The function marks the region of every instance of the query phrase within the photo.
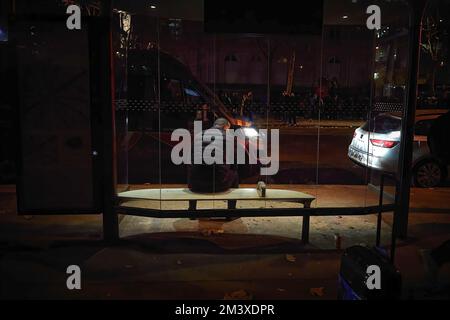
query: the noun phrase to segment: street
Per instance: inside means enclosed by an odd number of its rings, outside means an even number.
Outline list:
[[[266,177],[270,183],[292,184],[365,184],[368,171],[356,165],[348,159],[347,154],[348,147],[351,141],[354,129],[346,127],[338,128],[284,128],[280,130],[280,169],[277,175],[270,177]],[[141,135],[139,141],[130,148],[128,155],[122,152],[119,161],[119,180],[123,183],[127,182],[131,184],[142,183],[186,183],[186,166],[176,166],[171,164],[170,157],[171,146],[161,143],[161,178],[159,171],[159,142],[153,135],[147,135]],[[241,183],[256,183],[261,177],[253,175],[249,177],[241,177]],[[123,168],[128,162],[128,172]],[[125,180],[128,174],[128,181]]]
[[[354,129],[344,127],[340,128],[306,128],[280,129],[280,171],[273,179],[274,183],[303,184],[365,184],[367,174],[368,170],[357,165],[348,159],[347,154],[348,147],[351,141]]]

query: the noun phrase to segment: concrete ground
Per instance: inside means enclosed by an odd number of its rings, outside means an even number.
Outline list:
[[[375,244],[375,216],[341,217],[312,217],[310,244],[305,246],[299,242],[301,218],[246,218],[230,222],[205,220],[193,221],[186,219],[156,219],[120,216],[120,225],[122,240],[113,246],[107,246],[102,242],[101,216],[17,216],[16,212],[14,187],[0,187],[0,297],[4,299],[21,298],[130,299],[223,299],[237,296],[251,299],[335,299],[337,294],[337,278],[341,251],[336,249],[334,235],[339,234],[342,238],[342,248],[358,243]],[[404,298],[449,298],[448,291],[430,293],[424,288],[425,274],[419,250],[433,248],[450,238],[450,190],[446,188],[432,190],[412,189],[409,239],[399,242],[395,261],[404,278]],[[291,187],[317,196],[316,206],[358,206],[376,203],[378,194],[371,188],[360,186],[310,186],[296,185]],[[66,268],[70,265],[80,265],[82,272],[82,291],[69,291],[66,287]],[[389,245],[392,214],[386,213],[383,218],[382,241],[384,245]],[[450,268],[445,265],[438,276],[442,284],[450,283]],[[238,206],[272,206],[276,203],[239,203]],[[203,206],[214,205],[206,202]]]
[[[168,233],[172,232],[209,234],[210,233],[256,235],[266,235],[300,240],[302,217],[277,217],[243,218],[230,222],[218,220],[203,219],[199,220],[179,219],[158,219],[126,216],[121,223],[121,236],[126,237],[146,233]],[[315,248],[326,249],[335,249],[335,235],[340,235],[343,246],[349,246],[363,243],[372,244],[375,238],[376,226],[376,216],[355,216],[317,217],[311,219],[311,242]],[[289,185],[289,189],[302,192],[315,196],[316,200],[312,202],[312,207],[341,207],[356,206],[361,207],[378,204],[378,193],[366,186],[325,186]],[[140,200],[126,201],[123,206],[132,207],[158,209],[187,209],[188,204],[183,202],[175,203],[163,203],[155,201]],[[238,201],[237,208],[301,208],[302,205],[291,203],[282,203],[270,201]],[[198,209],[219,208],[226,208],[226,203],[222,201],[205,201],[198,204]],[[390,227],[383,222],[382,227],[382,237],[384,242],[389,243]],[[287,188],[283,185],[271,185],[270,188]],[[132,186],[132,189],[150,188],[142,186]],[[254,187],[254,185],[243,185],[240,187]],[[389,203],[390,199],[386,196],[385,203]],[[353,194],[349,199],[348,194]]]
[[[302,117],[297,117],[297,124],[294,126],[289,125],[278,118],[273,116],[268,118],[264,116],[259,116],[254,119],[255,125],[261,128],[284,128],[311,128],[357,128],[364,124],[367,121],[361,120],[340,120],[336,119],[332,120],[328,119],[322,119],[316,118],[310,119],[306,119]]]

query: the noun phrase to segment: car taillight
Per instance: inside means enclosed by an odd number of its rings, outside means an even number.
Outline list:
[[[392,141],[376,139],[370,139],[372,145],[385,148],[391,148],[398,144],[398,141]]]

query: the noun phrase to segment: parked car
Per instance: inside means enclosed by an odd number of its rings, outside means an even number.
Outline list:
[[[377,170],[395,174],[397,172],[401,133],[401,114],[397,113],[383,113],[373,118],[362,126],[355,130],[353,138],[348,150],[348,157],[357,164],[366,167]],[[417,110],[415,122],[415,130],[413,150],[413,182],[416,186],[423,187],[434,187],[440,184],[447,176],[447,164],[432,155],[427,142],[427,138],[428,132],[434,120],[449,111],[437,109],[435,110]]]

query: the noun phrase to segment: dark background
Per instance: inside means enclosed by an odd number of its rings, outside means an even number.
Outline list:
[[[292,1],[284,0],[274,2],[266,1],[243,1],[235,0],[223,1],[205,0],[205,31],[213,33],[258,33],[271,34],[275,33],[284,34],[321,34],[323,22],[323,1],[319,0],[316,1],[302,2],[302,10],[296,9]]]

